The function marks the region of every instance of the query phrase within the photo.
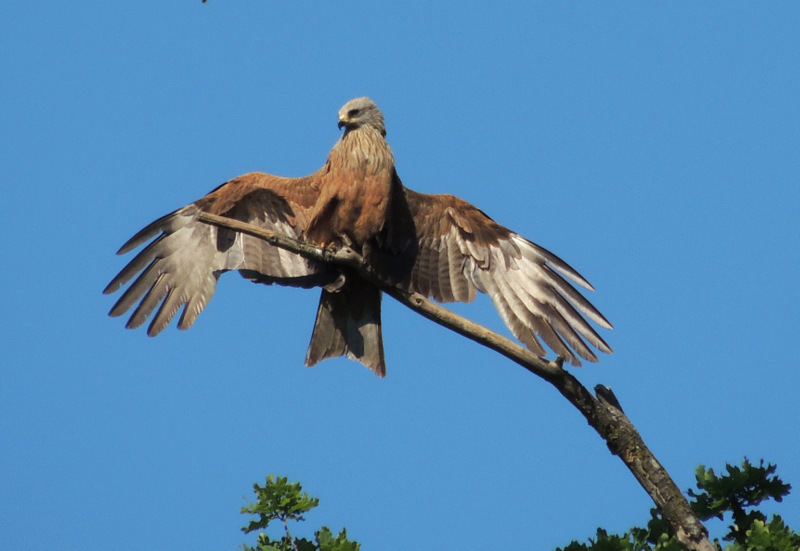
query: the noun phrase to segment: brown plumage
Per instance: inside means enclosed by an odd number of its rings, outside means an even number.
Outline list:
[[[237,269],[244,277],[259,283],[323,288],[305,364],[313,365],[322,359],[344,355],[359,361],[382,377],[386,373],[381,332],[380,291],[351,272],[308,260],[253,237],[199,222],[197,215],[203,211],[236,219],[320,245],[348,245],[359,251],[385,280],[396,286],[442,302],[474,300],[477,290],[489,294],[510,331],[538,356],[546,355],[537,335],[559,356],[577,366],[581,359],[598,361],[588,343],[607,354],[612,351],[583,316],[610,330],[611,324],[563,276],[589,290],[594,290],[581,275],[555,255],[497,223],[469,203],[450,195],[427,195],[405,188],[397,175],[381,112],[369,98],[356,98],[339,111],[339,126],[346,129],[320,170],[303,178],[288,178],[253,172],[228,181],[201,199],[150,224],[125,243],[117,254],[123,254],[153,239],[109,284],[103,292],[112,293],[139,274],[110,311],[111,316],[122,315],[139,302],[125,327],[138,328],[157,307],[147,332],[152,336],[164,329],[182,306],[178,328],[189,328],[213,295],[220,274]]]

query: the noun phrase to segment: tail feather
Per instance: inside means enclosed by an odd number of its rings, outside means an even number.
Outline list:
[[[336,291],[322,290],[320,301],[312,335],[305,362],[307,366],[312,366],[324,359],[344,356],[360,362],[380,377],[384,377],[386,373],[382,338],[381,317],[381,291],[375,287],[357,279],[351,277]]]

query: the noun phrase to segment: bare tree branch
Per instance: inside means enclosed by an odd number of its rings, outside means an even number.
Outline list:
[[[561,360],[546,361],[520,345],[454,313],[416,293],[409,293],[388,285],[377,277],[359,254],[346,248],[336,250],[319,248],[239,221],[206,213],[200,213],[200,221],[248,234],[312,260],[333,263],[353,269],[387,294],[423,316],[501,354],[553,385],[561,394],[581,412],[588,422],[606,442],[610,451],[621,459],[651,498],[674,530],[679,541],[686,549],[694,551],[716,551],[708,538],[708,532],[692,510],[683,494],[664,468],[648,448],[610,390],[600,385],[595,388],[597,396],[593,395],[572,375],[563,369]]]

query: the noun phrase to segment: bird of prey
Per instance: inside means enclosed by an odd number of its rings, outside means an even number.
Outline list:
[[[126,327],[139,328],[155,310],[147,335],[154,336],[164,329],[182,306],[178,328],[189,329],[211,298],[221,273],[234,270],[253,282],[323,289],[305,362],[310,366],[326,358],[345,355],[363,364],[381,377],[386,373],[382,339],[379,289],[346,269],[306,259],[254,237],[199,221],[198,214],[205,212],[232,218],[321,246],[349,246],[361,254],[381,278],[399,288],[443,302],[472,302],[478,290],[489,295],[511,333],[540,357],[546,355],[539,338],[564,360],[580,366],[580,359],[598,361],[588,343],[607,354],[612,350],[583,316],[610,330],[611,324],[567,279],[588,290],[594,289],[576,270],[552,253],[492,220],[478,208],[452,195],[423,194],[404,187],[396,171],[381,112],[373,101],[363,96],[347,102],[339,112],[339,128],[345,128],[322,167],[309,176],[293,178],[251,172],[228,181],[200,199],[149,224],[121,247],[117,254],[124,254],[150,241],[108,285],[103,293],[112,293],[138,275],[109,312],[118,317],[136,305]]]

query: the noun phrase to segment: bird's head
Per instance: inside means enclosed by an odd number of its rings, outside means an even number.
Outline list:
[[[362,127],[367,126],[373,127],[385,137],[386,131],[382,114],[375,103],[367,97],[360,97],[348,101],[339,111],[339,121],[338,125],[340,129],[344,127],[346,132]]]

